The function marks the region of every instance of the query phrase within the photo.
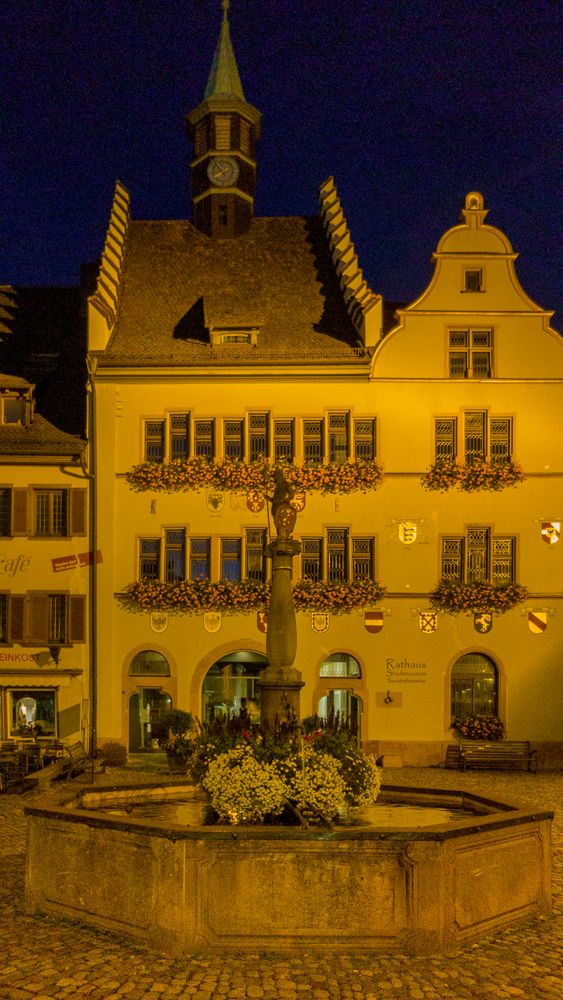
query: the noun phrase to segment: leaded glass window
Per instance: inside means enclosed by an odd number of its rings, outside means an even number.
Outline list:
[[[221,580],[229,582],[239,582],[241,578],[241,542],[240,538],[223,538],[221,541]]]
[[[348,577],[347,566],[347,557],[348,533],[346,529],[328,529],[327,536],[328,576],[328,582],[332,583],[345,581]]]
[[[278,419],[274,421],[274,458],[276,462],[292,462],[294,457],[294,421],[291,419]]]
[[[189,543],[190,575],[190,580],[195,580],[210,579],[210,564],[211,542],[210,537],[204,537],[200,538],[191,538]]]
[[[354,427],[354,452],[355,458],[359,460],[372,461],[375,457],[375,419],[371,418],[356,418],[353,423]]]
[[[172,582],[185,579],[185,544],[186,536],[185,529],[167,529],[165,532],[165,574],[166,582]]]
[[[318,463],[322,462],[324,454],[323,441],[323,421],[319,419],[304,419],[303,423],[304,453],[304,461],[307,463]]]

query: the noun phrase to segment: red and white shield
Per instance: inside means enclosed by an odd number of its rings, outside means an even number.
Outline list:
[[[528,623],[530,631],[535,634],[542,634],[547,628],[547,612],[539,611],[528,611]]]
[[[558,542],[560,537],[561,523],[558,521],[542,522],[541,532],[542,538],[547,544],[554,544]]]
[[[258,491],[252,491],[247,496],[246,504],[249,510],[254,513],[259,513],[265,508],[265,499],[263,494]]]
[[[374,634],[378,633],[383,629],[384,619],[383,611],[366,611],[364,617],[364,628],[370,633]]]

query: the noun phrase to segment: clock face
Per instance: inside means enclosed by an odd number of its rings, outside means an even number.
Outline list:
[[[229,157],[215,157],[210,160],[207,170],[208,178],[214,185],[222,187],[231,185],[235,183],[239,174],[239,168],[237,162],[233,159]]]

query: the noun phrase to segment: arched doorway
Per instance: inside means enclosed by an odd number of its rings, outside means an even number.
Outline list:
[[[319,699],[317,712],[321,718],[328,718],[338,714],[341,719],[351,724],[360,733],[362,702],[354,690],[354,680],[358,681],[361,677],[361,671],[359,663],[350,653],[336,652],[328,656],[322,663],[320,669],[320,677],[328,687]],[[334,687],[329,679],[333,679]]]
[[[156,748],[160,739],[167,736],[162,720],[172,707],[172,698],[152,678],[170,677],[170,664],[163,654],[155,650],[145,649],[137,653],[130,662],[129,673],[130,677],[146,678],[145,683],[129,696],[129,751],[133,753]]]
[[[206,674],[202,688],[202,718],[207,721],[220,717],[229,717],[237,714],[242,709],[246,709],[253,721],[259,721],[261,697],[257,682],[261,672],[268,664],[267,658],[259,653],[247,650],[239,650],[224,655],[216,661]]]
[[[457,660],[452,669],[451,676],[451,717],[461,719],[469,715],[477,714],[482,715],[498,715],[498,671],[494,662],[489,656],[479,653],[466,653]]]

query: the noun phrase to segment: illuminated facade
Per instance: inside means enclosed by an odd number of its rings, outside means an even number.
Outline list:
[[[35,410],[33,388],[24,378],[0,374],[0,731],[4,739],[30,736],[87,739],[90,722],[87,620],[90,563],[88,516],[88,480],[83,467],[84,442],[54,427]]]
[[[93,530],[103,560],[95,563],[92,646],[97,695],[97,740],[118,739],[132,751],[151,748],[161,733],[159,720],[171,704],[203,717],[241,708],[259,714],[257,678],[265,663],[269,525],[263,467],[279,461],[294,481],[299,510],[295,533],[303,551],[294,561],[298,635],[296,667],[302,671],[301,714],[341,712],[358,720],[363,741],[380,755],[398,755],[404,763],[436,763],[444,759],[452,715],[499,714],[509,739],[531,739],[545,764],[556,757],[561,714],[557,701],[563,640],[562,443],[555,431],[561,406],[563,345],[544,312],[527,297],[515,277],[513,251],[504,233],[486,224],[482,195],[468,193],[460,224],[445,232],[435,253],[435,275],[424,294],[389,321],[387,308],[363,279],[334,183],[321,185],[317,217],[259,218],[254,215],[254,188],[260,115],[244,98],[229,37],[226,15],[203,102],[191,113],[193,221],[135,221],[124,186],[117,184],[96,290],[89,300],[90,435],[96,496]]]

